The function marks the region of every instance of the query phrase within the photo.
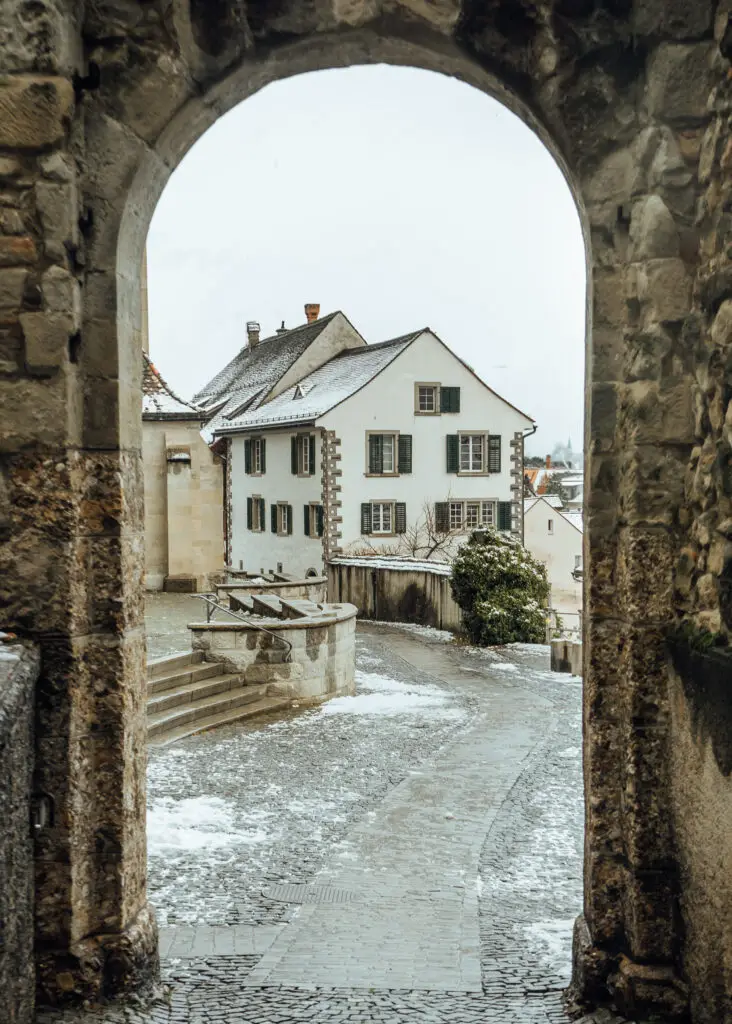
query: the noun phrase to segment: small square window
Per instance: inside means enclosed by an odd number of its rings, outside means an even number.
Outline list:
[[[437,387],[434,385],[418,385],[417,390],[417,406],[416,411],[423,413],[433,413],[437,411]]]

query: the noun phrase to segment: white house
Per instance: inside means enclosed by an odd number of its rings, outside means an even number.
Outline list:
[[[546,565],[551,589],[551,604],[556,610],[568,617],[576,615],[582,609],[582,584],[573,578],[572,572],[582,568],[582,546],[583,536],[582,513],[577,511],[562,511],[543,496],[524,500],[524,546],[538,559]],[[577,625],[577,619],[568,618],[567,626]]]
[[[484,524],[522,536],[523,435],[534,422],[495,393],[428,328],[376,345],[367,345],[341,312],[268,339],[252,343],[194,399],[200,404],[223,402],[209,428],[219,444],[226,441],[229,564],[257,570],[281,569],[292,573],[320,572],[330,555],[364,550],[395,551],[427,535],[465,539],[467,532]],[[248,369],[255,362],[258,368],[255,380]]]

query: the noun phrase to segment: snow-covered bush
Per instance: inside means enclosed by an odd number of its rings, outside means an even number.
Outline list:
[[[459,551],[453,564],[451,583],[453,597],[461,608],[468,635],[473,643],[484,646],[521,642],[545,642],[545,608],[548,602],[549,588],[545,566],[531,555],[523,546],[492,531],[473,536]]]

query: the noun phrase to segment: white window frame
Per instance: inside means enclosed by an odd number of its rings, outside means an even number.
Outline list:
[[[252,475],[262,475],[262,461],[261,457],[262,443],[262,438],[251,438],[251,465]]]
[[[480,519],[481,527],[497,528],[497,501],[493,499],[481,499],[481,512]]]
[[[382,501],[378,502],[371,502],[371,534],[379,536],[393,536],[395,532],[395,503],[390,501]],[[383,509],[388,509],[389,525],[389,529],[383,529],[384,517]],[[377,518],[379,523],[379,529],[376,528]],[[377,517],[376,509],[380,510]]]
[[[316,503],[310,502],[309,505],[308,528],[308,537],[321,540],[323,538],[318,537],[317,526],[317,521],[318,509],[321,503],[315,502]]]
[[[459,474],[464,475],[486,474],[487,456],[487,435],[483,432],[479,432],[464,431],[458,433],[458,460]],[[476,439],[480,439],[480,450],[481,452],[479,468],[473,468],[474,454],[474,443]],[[468,444],[468,454],[469,468],[463,468],[463,443],[465,440]]]
[[[265,529],[264,499],[260,496],[252,495],[252,532],[262,533]]]
[[[299,435],[299,470],[301,475],[308,476],[312,474],[312,468],[310,465],[310,435]]]
[[[420,415],[434,415],[439,414],[439,395],[440,387],[439,383],[431,382],[417,382],[415,385],[415,414]],[[432,408],[422,408],[422,391],[428,391],[432,392]]]
[[[287,502],[277,502],[277,536],[285,536],[289,535],[288,525],[288,519],[289,511]]]
[[[382,475],[396,475],[398,464],[398,444],[397,435],[393,433],[385,433],[381,435],[382,439]],[[385,460],[386,442],[388,438],[390,440],[391,448],[391,468],[387,469],[385,465]]]
[[[449,522],[449,528],[451,532],[454,531],[459,532],[463,531],[465,524],[465,503],[462,501],[449,501],[449,508],[448,512]],[[455,522],[453,516],[455,511],[459,517],[459,521]]]

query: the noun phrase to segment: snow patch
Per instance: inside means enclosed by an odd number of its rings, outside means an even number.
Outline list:
[[[574,918],[534,922],[524,928],[526,938],[533,948],[534,954],[542,965],[550,967],[555,965],[559,961],[564,968],[571,957],[572,938],[574,923]]]
[[[170,855],[171,851],[214,850],[233,845],[264,842],[268,837],[268,832],[258,826],[244,832],[231,828],[234,815],[233,803],[222,798],[207,796],[179,799],[163,798],[152,803],[148,811],[148,853],[150,857]],[[270,816],[265,812],[252,811],[244,820],[256,825]],[[238,819],[242,822],[242,816],[239,812]]]

